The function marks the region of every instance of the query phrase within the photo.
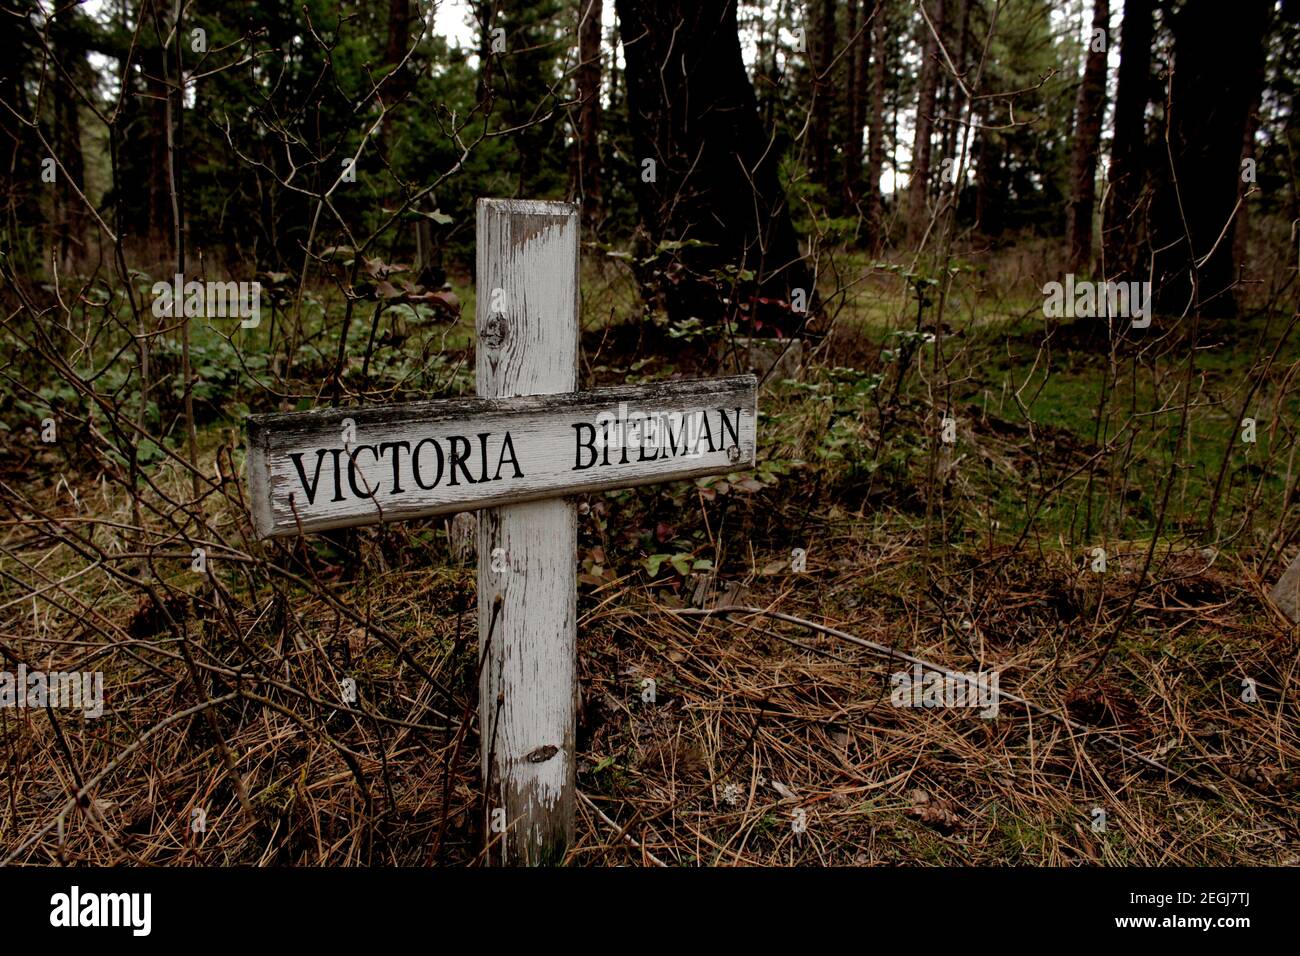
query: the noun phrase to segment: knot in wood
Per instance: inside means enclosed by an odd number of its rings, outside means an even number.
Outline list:
[[[500,350],[508,337],[508,324],[504,314],[497,312],[488,317],[479,333],[480,340],[485,347],[492,350]]]
[[[530,762],[535,763],[545,762],[554,756],[558,752],[558,748],[553,745],[545,745],[537,748],[528,754],[526,759]]]

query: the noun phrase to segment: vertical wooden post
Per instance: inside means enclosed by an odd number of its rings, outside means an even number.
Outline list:
[[[484,510],[479,515],[478,588],[481,675],[479,710],[482,760],[487,799],[486,833],[496,842],[491,858],[495,863],[529,865],[559,863],[574,835],[576,683],[576,515],[572,502],[559,498]],[[476,382],[478,396],[491,398],[575,391],[577,387],[578,315],[578,213],[576,205],[554,202],[479,199],[476,226]]]

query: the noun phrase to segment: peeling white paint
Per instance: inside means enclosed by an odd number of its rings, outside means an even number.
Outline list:
[[[570,501],[552,499],[485,510],[479,515],[479,596],[480,654],[488,654],[480,678],[480,723],[485,777],[490,783],[489,794],[506,807],[507,834],[501,841],[501,863],[539,863],[543,854],[558,854],[573,840],[576,694],[576,513]],[[571,392],[577,388],[578,312],[578,215],[573,204],[480,200],[477,209],[477,326],[481,334],[490,319],[499,323],[503,315],[490,313],[493,289],[505,290],[504,338],[495,349],[481,339],[476,354],[476,385],[480,398]],[[492,572],[490,554],[504,547],[509,569],[504,575]],[[558,748],[551,758],[533,763],[527,756],[547,745]],[[493,626],[493,606],[499,595],[502,607]]]

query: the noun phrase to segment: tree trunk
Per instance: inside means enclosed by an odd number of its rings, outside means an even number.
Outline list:
[[[928,6],[934,30],[923,19],[921,25],[923,38],[922,53],[923,57],[920,76],[911,173],[908,190],[908,214],[909,242],[918,243],[926,229],[934,112],[939,78],[938,45],[935,32],[942,33],[945,19],[945,0],[931,0]]]
[[[948,119],[942,132],[943,152],[943,159],[951,159],[955,176],[962,125],[957,120],[963,108],[961,88],[957,77],[946,77],[947,91],[943,113]],[[960,79],[965,79],[970,14],[969,0],[956,0],[960,11],[953,21],[958,24],[958,33],[955,48],[951,50],[955,67],[960,73]],[[954,197],[961,184],[954,184]]]
[[[1071,273],[1081,274],[1089,272],[1092,257],[1093,215],[1095,197],[1096,165],[1100,142],[1100,134],[1105,106],[1106,63],[1109,21],[1109,0],[1094,0],[1092,26],[1088,40],[1088,51],[1082,79],[1077,96],[1074,144],[1072,162],[1072,193],[1067,215],[1068,261]]]
[[[878,249],[883,244],[884,236],[883,202],[880,185],[885,153],[884,135],[886,60],[888,32],[888,0],[875,0],[870,31],[872,50],[871,79],[871,93],[868,126],[868,156],[864,187],[866,204],[866,214],[871,248]]]
[[[52,36],[55,55],[59,65],[54,72],[52,85],[55,110],[54,146],[63,168],[56,187],[55,250],[64,271],[71,271],[74,262],[84,257],[88,218],[86,207],[81,197],[84,193],[84,165],[79,117],[79,103],[74,85],[85,71],[85,52],[77,38],[77,30],[72,21],[79,13],[75,6],[55,7]]]
[[[656,297],[674,323],[695,316],[708,323],[734,318],[766,333],[794,331],[805,317],[791,309],[802,298],[810,313],[815,309],[812,277],[803,260],[778,176],[778,157],[759,121],[755,96],[741,56],[735,3],[730,0],[666,0],[651,10],[635,0],[615,0],[625,55],[625,79],[636,168],[634,184],[644,234],[640,242],[654,259],[639,274],[643,289]]]
[[[601,116],[601,37],[602,0],[579,0],[580,10],[579,39],[579,62],[577,72],[577,92],[579,103],[576,184],[581,203],[583,232],[590,239],[600,219],[601,195],[601,167],[599,143]]]
[[[862,173],[862,103],[869,48],[869,30],[863,29],[859,21],[860,0],[848,0],[846,40],[848,44],[845,57],[846,92],[844,113],[845,125],[842,149],[843,157],[842,189],[845,210],[852,210],[857,203]]]
[[[994,237],[1001,235],[1005,225],[1003,199],[1007,192],[1002,143],[997,132],[988,129],[979,131],[977,145],[976,208],[975,214],[977,227],[984,236]]]
[[[169,158],[170,120],[168,104],[171,93],[165,80],[167,74],[164,62],[166,50],[153,49],[142,52],[142,59],[148,64],[144,72],[148,94],[148,131],[151,168],[158,172],[148,178],[148,240],[155,246],[161,246],[161,257],[171,259],[177,251],[173,248],[172,235],[174,223],[171,211],[171,200],[167,175]]]
[[[391,70],[395,70],[405,57],[409,47],[411,14],[410,0],[389,0],[389,8],[384,63]],[[410,73],[404,68],[396,73],[389,73],[384,84],[385,89],[384,102],[389,106],[401,100],[409,88]]]
[[[1247,114],[1239,163],[1238,188],[1239,206],[1234,224],[1233,241],[1233,256],[1237,278],[1243,278],[1248,249],[1249,231],[1249,201],[1246,197],[1248,191],[1254,187],[1255,138],[1260,121],[1261,98],[1264,84],[1265,60],[1261,57],[1253,79],[1250,105]],[[1247,177],[1245,170],[1246,160],[1250,160],[1251,176]]]
[[[1210,318],[1236,316],[1235,275],[1230,225],[1238,194],[1242,142],[1272,5],[1270,0],[1237,0],[1229,17],[1213,4],[1187,3],[1174,18],[1174,67],[1170,90],[1169,145],[1173,175],[1163,186],[1156,211],[1154,244],[1158,251],[1155,269],[1157,311],[1178,315],[1191,308]]]
[[[31,112],[26,81],[32,71],[31,52],[39,47],[30,16],[33,0],[24,0],[14,5],[18,13],[0,34],[0,99],[14,111],[0,107],[0,235],[15,266],[29,267],[41,258],[41,252],[35,238],[40,232],[33,228],[42,221],[41,192],[35,185],[41,183],[42,161],[47,158],[31,128],[21,122],[19,117],[29,117]]]
[[[1104,217],[1103,241],[1107,277],[1120,276],[1126,281],[1138,280],[1143,272],[1140,249],[1144,233],[1141,211],[1147,150],[1145,113],[1150,99],[1152,46],[1154,37],[1153,0],[1124,0],[1120,63],[1114,119],[1112,152],[1108,176],[1108,196]]]
[[[493,0],[481,0],[475,4],[475,19],[479,32],[478,41],[478,52],[479,62],[476,93],[476,100],[485,110],[490,108],[490,103],[485,105],[485,101],[490,100],[493,95],[492,81],[494,72],[495,56],[491,51],[492,31],[495,25]]]
[[[836,110],[837,88],[832,67],[835,55],[836,33],[835,0],[817,0],[816,41],[814,45],[814,94],[811,132],[816,178],[825,191],[827,205],[833,209],[839,202],[837,178],[833,160],[832,118]]]

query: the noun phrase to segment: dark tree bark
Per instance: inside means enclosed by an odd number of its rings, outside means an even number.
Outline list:
[[[599,136],[601,120],[601,32],[602,0],[578,0],[580,20],[579,31],[579,62],[576,79],[579,108],[575,182],[582,206],[582,220],[589,238],[600,220],[601,198],[601,168]]]
[[[411,44],[411,0],[389,0],[389,24],[387,28],[387,41],[383,46],[383,64],[387,70],[380,91],[380,97],[387,113],[380,133],[380,148],[386,163],[393,158],[393,136],[399,128],[398,117],[411,86],[411,71],[399,65]]]
[[[863,100],[870,42],[870,29],[863,29],[859,19],[861,0],[848,0],[846,41],[849,45],[845,55],[846,92],[844,112],[845,120],[844,139],[842,147],[843,159],[842,183],[844,208],[850,210],[856,205],[860,189],[862,169]]]
[[[1233,244],[1233,257],[1238,278],[1242,277],[1247,256],[1250,226],[1248,191],[1255,186],[1253,177],[1248,181],[1244,168],[1247,160],[1255,161],[1255,139],[1260,123],[1261,98],[1265,75],[1265,60],[1261,57],[1255,74],[1243,137],[1241,156],[1239,161],[1238,192],[1239,207],[1234,221]]]
[[[1004,148],[998,133],[992,130],[981,130],[977,137],[976,217],[977,229],[986,236],[995,237],[1001,235],[1005,222],[1003,200],[1007,192],[1007,179],[1004,158]]]
[[[168,103],[171,94],[166,81],[165,49],[151,49],[142,52],[142,58],[147,65],[144,69],[148,94],[148,140],[151,168],[157,172],[148,179],[148,237],[151,242],[164,245],[168,259],[174,256],[173,237],[174,220],[172,216],[168,177],[164,174],[168,167],[170,121]]]
[[[0,214],[0,238],[16,264],[33,265],[42,255],[33,238],[40,233],[34,228],[43,220],[40,199],[42,188],[50,188],[41,182],[41,160],[45,157],[35,132],[11,113],[10,108],[22,118],[31,118],[31,105],[27,92],[26,82],[39,49],[39,42],[31,25],[30,14],[34,0],[23,0],[13,5],[20,15],[5,18],[9,21],[0,33],[0,98],[9,108],[0,107]]]
[[[870,106],[868,112],[868,154],[864,185],[866,213],[871,248],[878,249],[884,242],[883,200],[880,187],[885,151],[884,133],[885,115],[885,90],[889,0],[874,0],[870,37],[872,50]]]
[[[410,37],[410,25],[412,17],[410,0],[389,0],[389,10],[384,62],[390,70],[394,70],[403,60],[409,47]],[[403,68],[395,73],[389,73],[384,85],[384,102],[390,105],[401,100],[409,88],[411,77],[408,70]]]
[[[1146,110],[1150,99],[1152,46],[1154,37],[1153,0],[1124,0],[1120,60],[1113,130],[1112,152],[1108,175],[1108,195],[1104,216],[1103,243],[1107,276],[1122,276],[1128,281],[1137,280],[1141,271],[1141,245],[1144,233],[1143,199],[1147,149]]]
[[[917,113],[911,173],[908,189],[908,215],[909,242],[918,242],[924,233],[927,223],[928,190],[932,149],[933,123],[939,77],[939,53],[935,30],[942,35],[945,18],[945,0],[931,0],[927,5],[934,30],[922,20],[921,27],[923,37],[922,52],[923,58],[919,82]]]
[[[482,108],[488,109],[493,95],[493,81],[495,58],[491,51],[491,32],[495,25],[496,4],[495,0],[479,0],[474,6],[476,24],[479,30],[478,41],[479,70],[477,79],[476,98]]]
[[[58,63],[52,79],[55,112],[54,147],[63,168],[56,188],[55,250],[65,270],[71,270],[74,261],[84,256],[88,214],[81,196],[84,192],[84,164],[79,116],[79,103],[74,85],[85,72],[85,49],[80,41],[78,26],[72,21],[80,14],[76,7],[66,5],[55,9],[52,36],[54,52]]]
[[[838,178],[833,159],[832,119],[836,111],[838,89],[832,65],[835,61],[836,29],[836,17],[835,0],[816,0],[815,41],[813,45],[814,92],[812,108],[812,150],[816,179],[824,188],[828,206],[837,207],[839,197]]]
[[[1174,16],[1174,66],[1169,99],[1169,149],[1173,174],[1163,183],[1155,212],[1153,243],[1157,251],[1155,269],[1157,310],[1178,316],[1190,307],[1209,317],[1233,317],[1237,312],[1231,221],[1238,194],[1242,142],[1272,5],[1270,0],[1238,0],[1228,17],[1215,4],[1188,3]]]
[[[1096,167],[1105,102],[1106,66],[1109,20],[1109,0],[1094,0],[1092,22],[1084,71],[1076,102],[1074,141],[1071,172],[1072,188],[1067,218],[1068,260],[1071,273],[1087,273],[1092,262],[1093,214],[1096,190]],[[1102,37],[1097,39],[1099,29]]]
[[[655,258],[639,277],[644,290],[656,296],[674,322],[694,316],[706,322],[753,319],[762,330],[794,331],[805,317],[790,310],[793,289],[801,289],[811,315],[814,309],[812,277],[803,261],[777,172],[778,157],[758,119],[757,104],[742,59],[733,0],[665,0],[652,9],[636,0],[616,0],[625,58],[625,78],[635,160],[634,183],[643,231],[642,243]],[[727,275],[727,267],[753,271],[753,278]]]
[[[957,78],[949,76],[944,70],[945,92],[943,114],[948,120],[942,130],[942,157],[956,163],[959,138],[962,128],[956,120],[963,108],[961,88]],[[956,0],[959,11],[951,20],[958,25],[957,37],[950,49],[954,65],[964,79],[966,65],[970,15],[970,5],[968,0]],[[943,184],[940,178],[940,189]]]

